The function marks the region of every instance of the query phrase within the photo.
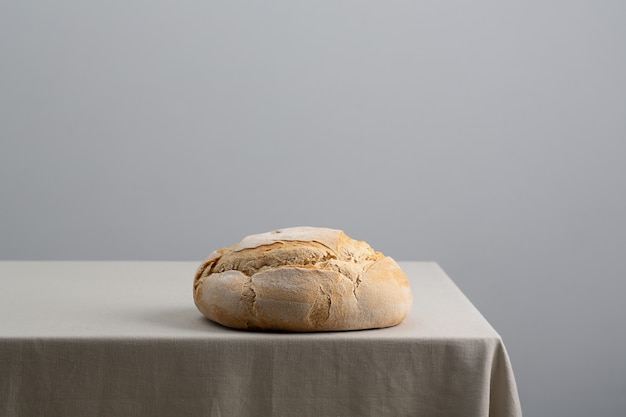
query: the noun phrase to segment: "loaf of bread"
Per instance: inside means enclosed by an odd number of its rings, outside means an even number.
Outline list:
[[[194,281],[194,300],[197,307],[208,319],[229,327],[244,329],[277,330],[303,332],[369,329],[393,326],[403,321],[412,306],[412,295],[407,277],[393,259],[373,250],[366,242],[354,240],[339,230],[308,227],[293,227],[247,237],[237,244],[211,253],[198,269]]]

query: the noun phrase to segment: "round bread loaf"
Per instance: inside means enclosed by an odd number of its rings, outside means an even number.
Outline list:
[[[412,304],[412,295],[407,277],[393,259],[375,251],[365,242],[352,239],[339,230],[308,227],[293,227],[247,237],[235,245],[211,253],[198,269],[194,281],[194,300],[197,307],[208,319],[232,328],[295,331],[300,332],[354,330],[387,327],[399,324],[407,316]]]

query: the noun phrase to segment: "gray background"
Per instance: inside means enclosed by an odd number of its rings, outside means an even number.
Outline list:
[[[0,260],[202,260],[211,250],[234,243],[245,235],[293,225],[335,226],[399,260],[438,261],[503,337],[513,363],[525,416],[623,416],[626,409],[625,308],[619,301],[625,292],[626,190],[626,3],[618,1],[328,2],[254,2],[74,1],[0,1]]]

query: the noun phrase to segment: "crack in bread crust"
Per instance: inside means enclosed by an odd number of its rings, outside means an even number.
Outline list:
[[[297,267],[311,267],[336,271],[350,279],[357,287],[361,276],[372,264],[383,257],[382,253],[376,252],[364,242],[356,241],[348,238],[343,240],[337,254],[326,246],[317,242],[284,241],[235,251],[233,246],[221,250],[222,255],[210,268],[207,274],[223,272],[229,270],[237,270],[248,276],[270,269],[290,266]]]
[[[256,293],[253,287],[253,283],[251,277],[247,277],[246,281],[243,285],[241,298],[244,300],[249,309],[252,316],[256,316],[255,306],[256,298]]]
[[[312,307],[309,315],[308,320],[312,326],[316,327],[321,325],[325,323],[328,319],[330,315],[330,311],[332,303],[332,297],[330,293],[326,292],[320,284],[319,289],[320,293]]]

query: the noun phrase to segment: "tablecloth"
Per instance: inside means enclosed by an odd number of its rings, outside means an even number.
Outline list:
[[[27,416],[362,416],[489,417],[522,416],[512,367],[502,339],[439,266],[432,262],[400,262],[410,281],[415,303],[406,321],[392,328],[345,332],[311,333],[249,332],[229,329],[206,320],[195,308],[192,297],[192,279],[199,262],[0,262],[0,416]]]

